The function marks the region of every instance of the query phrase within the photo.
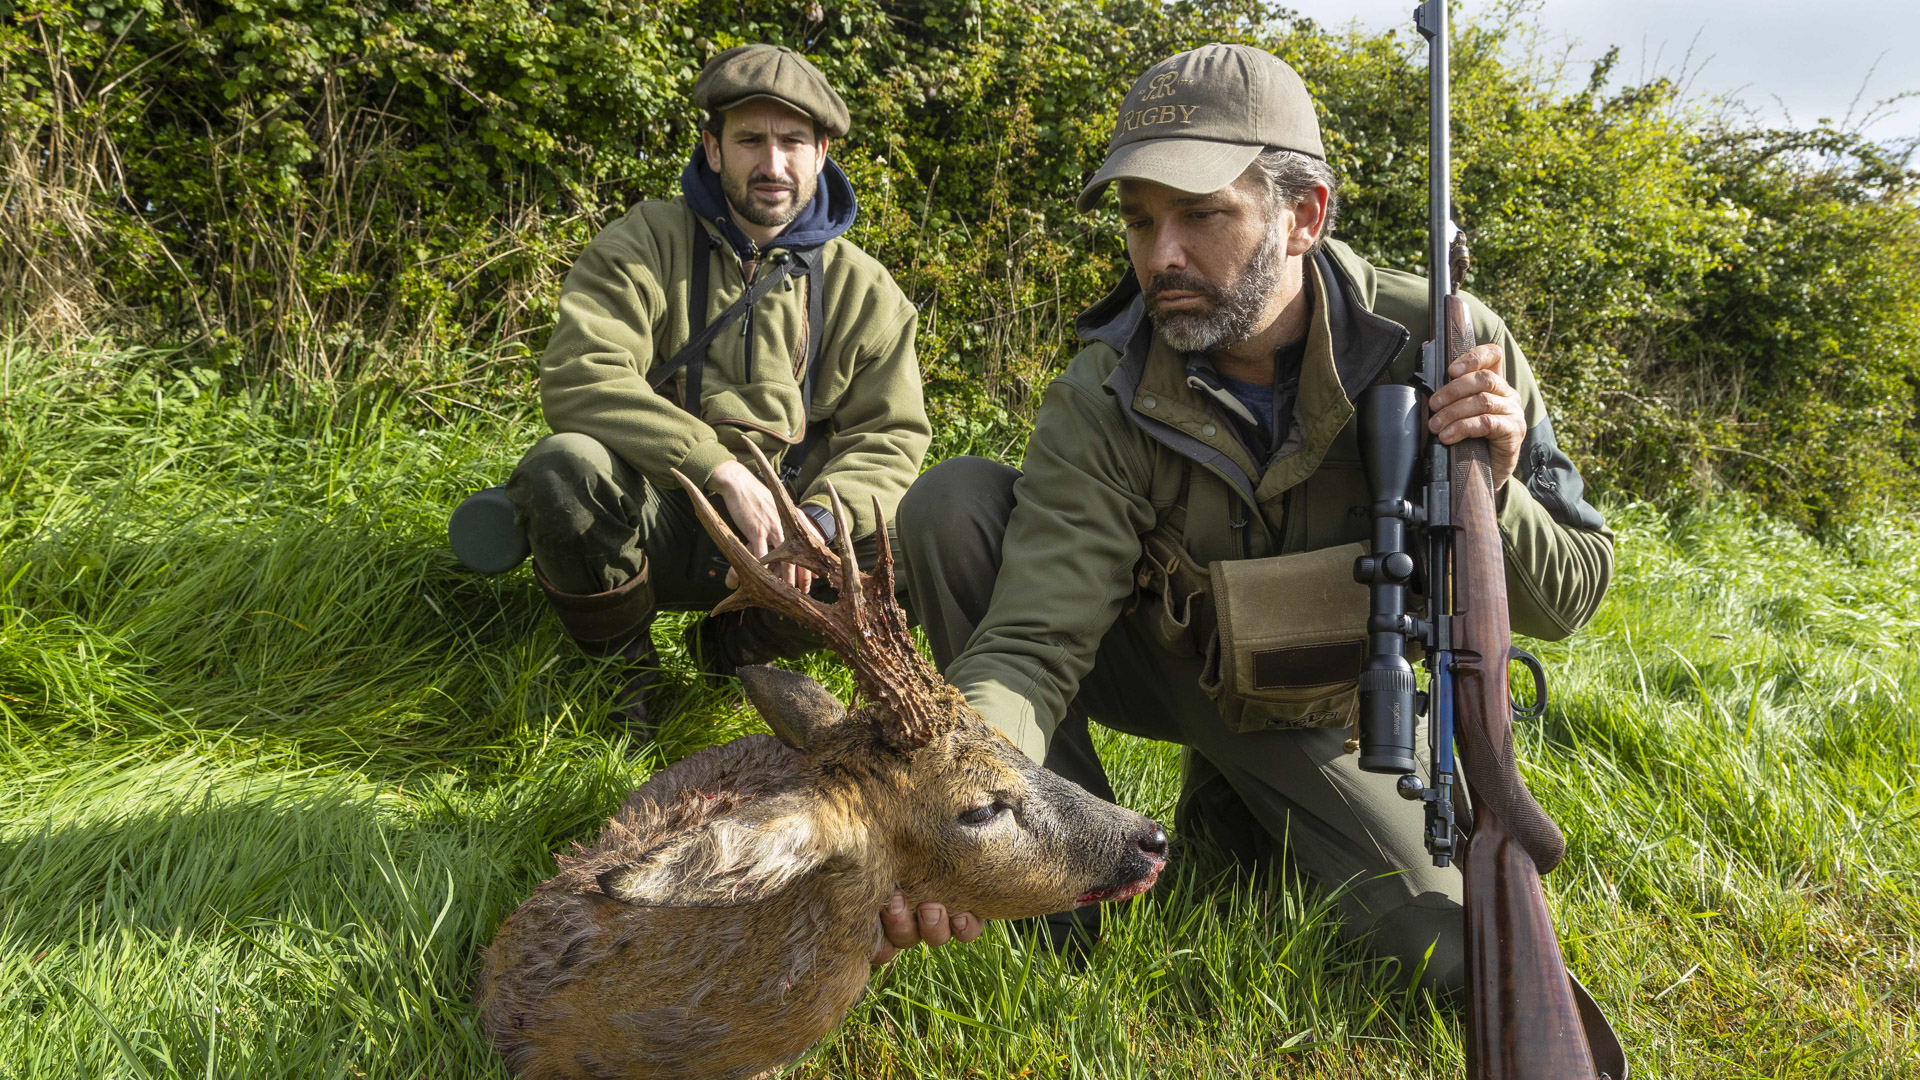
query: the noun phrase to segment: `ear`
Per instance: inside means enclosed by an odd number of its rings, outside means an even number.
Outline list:
[[[670,839],[635,862],[602,872],[596,879],[605,895],[626,904],[667,907],[729,907],[755,903],[772,897],[829,861],[831,840],[817,824],[813,799],[796,794],[754,802],[735,814],[715,820]]]
[[[701,132],[701,139],[709,167],[717,174],[723,171],[723,160],[720,141],[712,132],[703,128]]]
[[[816,176],[823,175],[827,163],[832,139],[823,135],[818,141],[818,164],[816,170]]]
[[[1300,256],[1312,248],[1326,228],[1328,207],[1331,195],[1330,189],[1320,184],[1314,184],[1292,207],[1293,227],[1289,233],[1287,243],[1288,256]]]
[[[767,665],[754,665],[739,668],[736,672],[750,701],[784,744],[803,752],[818,746],[826,732],[845,718],[845,708],[831,693],[809,677]]]

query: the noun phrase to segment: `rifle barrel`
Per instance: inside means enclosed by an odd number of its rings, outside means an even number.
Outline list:
[[[1445,297],[1453,291],[1448,258],[1452,232],[1450,166],[1450,21],[1445,0],[1425,0],[1415,14],[1420,31],[1428,37],[1429,61],[1429,251],[1430,311],[1434,314],[1436,341]],[[1431,382],[1431,389],[1438,389],[1444,379],[1444,368],[1435,373],[1441,381]]]

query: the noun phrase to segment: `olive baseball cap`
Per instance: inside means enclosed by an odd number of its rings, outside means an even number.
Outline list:
[[[1325,158],[1314,104],[1299,75],[1285,62],[1265,51],[1240,44],[1211,44],[1172,56],[1143,72],[1124,98],[1104,163],[1083,189],[1076,205],[1081,212],[1092,211],[1108,184],[1119,179],[1144,179],[1187,192],[1208,193],[1229,186],[1264,149],[1283,149]]]
[[[845,135],[850,128],[850,117],[845,103],[811,62],[788,47],[759,43],[728,48],[709,61],[697,78],[693,90],[694,105],[711,113],[720,113],[754,99],[772,99],[813,118],[825,135],[837,138]]]

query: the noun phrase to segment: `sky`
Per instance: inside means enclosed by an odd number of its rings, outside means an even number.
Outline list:
[[[1657,76],[1686,77],[1695,96],[1732,95],[1752,107],[1763,122],[1807,126],[1821,118],[1843,119],[1857,95],[1856,118],[1871,110],[1875,101],[1920,89],[1920,0],[1615,0],[1549,0],[1535,5],[1530,14],[1541,26],[1541,50],[1555,54],[1567,48],[1578,77],[1613,44],[1621,48],[1614,82],[1637,81]],[[1410,24],[1414,0],[1281,0],[1322,25],[1337,28],[1355,20],[1370,29]],[[1920,98],[1900,102],[1864,128],[1872,138],[1883,140],[1920,136]],[[1492,8],[1488,0],[1466,0],[1454,17],[1472,18]]]

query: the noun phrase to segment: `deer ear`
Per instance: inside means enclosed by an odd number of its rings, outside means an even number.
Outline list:
[[[810,677],[771,666],[755,665],[740,668],[736,673],[750,701],[783,743],[803,753],[817,746],[822,736],[846,717],[846,711],[837,698]]]
[[[637,861],[602,872],[596,879],[605,895],[631,905],[671,907],[731,907],[766,900],[825,864],[831,855],[830,840],[818,826],[812,801],[795,794],[758,801],[727,817],[708,822],[659,845]]]

